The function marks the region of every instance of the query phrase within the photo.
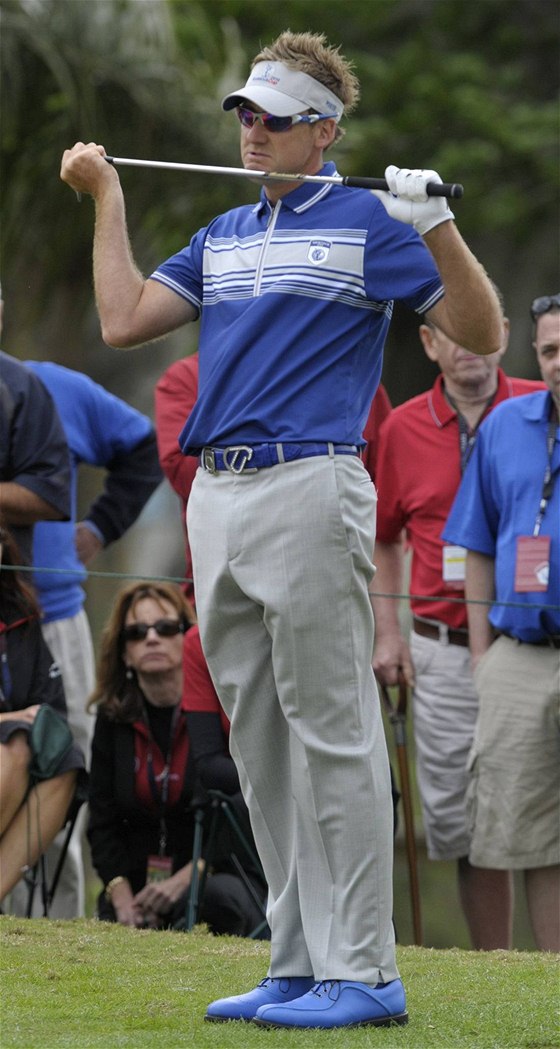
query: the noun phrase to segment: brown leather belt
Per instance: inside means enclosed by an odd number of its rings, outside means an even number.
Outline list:
[[[498,636],[505,636],[518,642],[518,644],[528,644],[536,646],[551,647],[556,649],[560,649],[560,635],[547,635],[541,639],[533,641],[522,641],[522,640],[504,632],[500,632]]]
[[[464,630],[448,628],[447,632],[441,631],[437,626],[413,616],[413,629],[415,633],[427,638],[438,641],[447,635],[447,643],[464,647],[468,647],[469,643],[468,631]]]

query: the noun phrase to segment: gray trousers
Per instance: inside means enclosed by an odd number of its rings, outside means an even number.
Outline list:
[[[371,667],[373,620],[368,594],[375,532],[376,494],[367,472],[357,457],[326,456],[301,460],[243,475],[197,473],[188,505],[188,533],[193,556],[196,602],[203,647],[219,697],[231,722],[231,744],[269,889],[269,923],[272,931],[270,975],[354,980],[372,984],[397,978],[392,920],[392,806],[389,765],[378,697]]]

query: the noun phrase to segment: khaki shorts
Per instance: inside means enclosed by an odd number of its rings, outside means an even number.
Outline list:
[[[473,742],[478,709],[478,701],[471,672],[469,649],[424,637],[412,632],[410,639],[410,648],[415,670],[415,685],[413,699],[413,714],[417,781],[420,795],[428,856],[431,860],[452,861],[468,855],[471,841],[467,822],[466,795],[468,783],[467,763]]]
[[[499,637],[480,662],[475,673],[475,683],[479,697],[479,716],[469,762],[468,817],[472,833],[472,843],[469,858],[474,866],[498,869],[527,869],[551,866],[560,862],[560,652],[552,648],[520,643],[507,637]]]

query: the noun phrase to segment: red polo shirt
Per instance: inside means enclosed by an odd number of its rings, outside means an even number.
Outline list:
[[[394,409],[380,429],[376,481],[379,499],[377,515],[377,538],[386,543],[397,542],[403,528],[412,552],[410,587],[410,603],[413,614],[443,622],[453,628],[465,628],[467,624],[466,605],[448,599],[463,599],[464,590],[443,581],[442,564],[444,543],[440,537],[460,482],[460,438],[457,414],[445,398],[441,373],[431,389]],[[507,377],[499,368],[497,393],[488,411],[501,401],[544,388],[541,382]],[[424,600],[425,596],[440,600]]]

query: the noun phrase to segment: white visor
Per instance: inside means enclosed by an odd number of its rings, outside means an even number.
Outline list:
[[[340,99],[318,81],[305,73],[289,68],[280,62],[259,62],[254,66],[244,87],[227,95],[222,102],[222,109],[230,110],[248,101],[258,106],[264,111],[277,116],[292,116],[309,109],[323,115],[328,114],[338,122],[343,114],[344,106]]]

